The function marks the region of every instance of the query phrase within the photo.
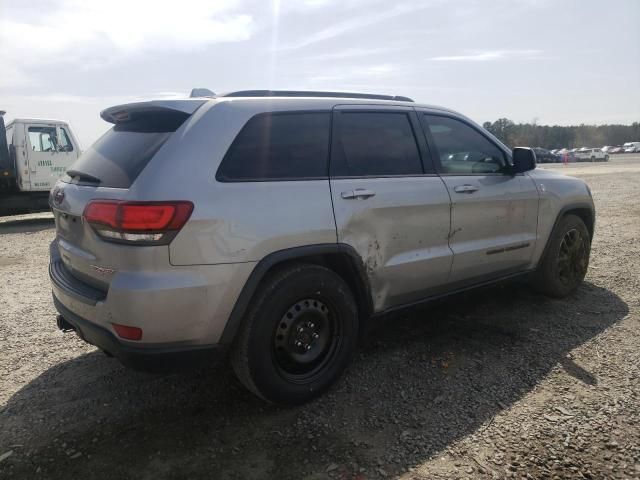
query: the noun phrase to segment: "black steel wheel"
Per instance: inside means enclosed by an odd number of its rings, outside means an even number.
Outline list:
[[[232,365],[240,381],[251,391],[270,402],[282,404],[298,404],[312,399],[331,386],[346,368],[357,345],[358,331],[358,318],[356,305],[351,291],[345,281],[333,271],[318,265],[298,264],[281,268],[270,274],[254,297],[234,345],[231,356]]]
[[[273,335],[273,359],[281,375],[293,381],[302,382],[309,381],[317,372],[322,370],[324,363],[330,360],[338,348],[341,337],[341,326],[337,319],[336,314],[326,301],[316,298],[307,298],[296,302],[289,307],[280,320]]]

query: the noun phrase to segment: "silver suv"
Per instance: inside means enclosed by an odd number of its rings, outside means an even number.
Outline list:
[[[243,91],[219,96],[135,103],[108,108],[100,116],[115,125],[78,159],[50,195],[58,233],[51,247],[50,273],[59,329],[70,330],[127,365],[172,367],[176,362],[230,350],[232,366],[244,385],[267,401],[289,404],[305,402],[329,387],[347,366],[369,318],[459,291],[529,273],[535,288],[560,298],[574,291],[586,275],[595,217],[591,194],[584,181],[535,168],[535,154],[528,148],[509,149],[468,118],[444,108],[416,104],[407,98],[376,95],[306,92]]]

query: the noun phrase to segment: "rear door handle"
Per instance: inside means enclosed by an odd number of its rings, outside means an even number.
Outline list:
[[[454,191],[458,193],[466,193],[470,194],[475,192],[479,190],[479,188],[473,185],[467,184],[463,185],[459,185],[454,187]]]
[[[375,196],[375,192],[371,190],[365,189],[357,189],[353,190],[345,191],[340,194],[343,199],[366,199]]]

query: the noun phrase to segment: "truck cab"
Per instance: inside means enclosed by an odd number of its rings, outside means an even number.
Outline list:
[[[63,176],[67,169],[80,155],[79,144],[67,122],[58,120],[16,118],[4,126],[4,122],[0,122],[0,132],[6,141],[6,146],[0,141],[0,214],[29,211],[39,211],[48,209],[47,197],[50,190],[58,179]]]

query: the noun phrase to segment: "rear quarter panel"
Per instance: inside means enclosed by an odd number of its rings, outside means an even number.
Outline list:
[[[261,182],[218,182],[215,177],[219,164],[242,126],[255,114],[267,111],[309,109],[309,102],[263,102],[212,102],[202,107],[182,125],[151,161],[131,187],[129,197],[136,200],[190,200],[196,205],[189,221],[170,245],[170,262],[174,265],[200,265],[257,261],[273,251],[304,245],[337,242],[328,180]]]

